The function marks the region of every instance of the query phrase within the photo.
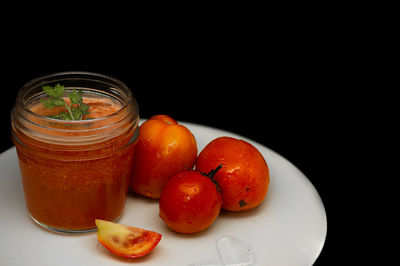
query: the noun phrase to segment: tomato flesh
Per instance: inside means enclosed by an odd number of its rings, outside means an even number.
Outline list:
[[[135,258],[143,256],[147,254],[157,246],[161,239],[162,235],[156,232],[142,229],[98,219],[95,220],[98,229],[97,236],[99,241],[102,245],[113,253],[119,256],[129,258]]]

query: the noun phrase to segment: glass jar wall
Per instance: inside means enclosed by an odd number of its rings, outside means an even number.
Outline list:
[[[11,114],[12,126],[12,138],[17,151],[26,204],[30,216],[40,225],[48,229],[60,232],[83,232],[95,230],[95,218],[115,221],[120,217],[124,209],[128,188],[133,154],[138,134],[139,111],[138,106],[129,88],[119,80],[101,74],[82,72],[62,72],[38,78],[26,84],[20,91]],[[82,92],[82,101],[89,106],[88,113],[80,120],[62,120],[53,118],[54,114],[63,111],[63,106],[50,108],[44,106],[41,100],[49,98],[42,90],[43,86],[55,87],[58,83],[64,87],[66,92],[63,98],[67,105],[71,104],[67,95],[75,89]]]

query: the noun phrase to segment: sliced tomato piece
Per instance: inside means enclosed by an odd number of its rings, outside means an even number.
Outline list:
[[[113,253],[121,257],[134,258],[144,256],[154,249],[161,240],[162,235],[156,232],[142,229],[120,224],[98,219],[95,220],[98,229],[97,236],[99,241],[102,245]]]

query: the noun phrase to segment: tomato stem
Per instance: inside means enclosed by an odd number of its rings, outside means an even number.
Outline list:
[[[215,185],[218,192],[222,193],[221,189],[217,181],[213,179],[214,175],[221,169],[223,165],[221,164],[216,167],[216,168],[211,170],[208,174],[202,173],[204,175],[208,177]]]
[[[207,175],[211,180],[215,174],[221,169],[223,165],[221,164],[219,165],[214,169],[211,170]]]

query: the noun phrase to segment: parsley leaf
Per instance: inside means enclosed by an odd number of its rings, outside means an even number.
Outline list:
[[[65,90],[64,86],[58,84],[53,88],[50,86],[43,86],[42,89],[46,94],[50,96],[55,98],[59,98],[62,97],[65,91]]]
[[[78,91],[75,89],[74,88],[73,92],[69,93],[68,96],[71,101],[72,104],[78,104],[82,101],[82,97],[80,96],[84,93],[82,91]]]
[[[52,108],[58,106],[62,106],[66,108],[66,112],[60,112],[55,115],[51,115],[50,117],[63,120],[81,120],[84,115],[88,114],[89,106],[82,102],[82,96],[83,92],[75,89],[72,92],[68,93],[68,97],[70,100],[70,104],[66,103],[63,97],[65,90],[64,86],[57,84],[54,88],[50,86],[43,86],[42,89],[45,94],[49,96],[49,98],[41,100],[41,103],[47,108]]]

